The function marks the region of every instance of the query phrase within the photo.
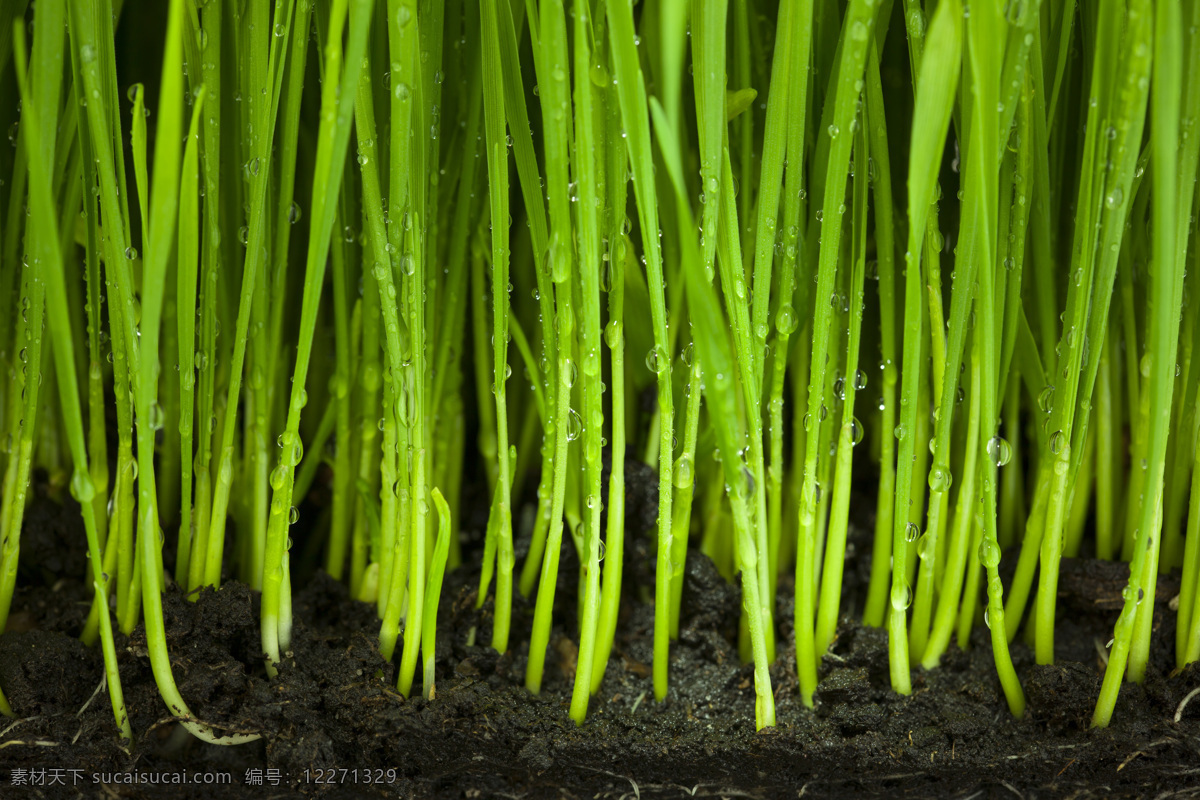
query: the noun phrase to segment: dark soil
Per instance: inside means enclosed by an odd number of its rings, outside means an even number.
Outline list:
[[[396,694],[393,669],[377,652],[374,608],[348,599],[344,588],[319,572],[295,596],[295,643],[274,680],[261,667],[257,595],[234,581],[189,601],[173,590],[164,598],[174,675],[194,714],[225,729],[262,732],[262,742],[225,748],[198,743],[169,718],[152,679],[142,629],[118,640],[122,682],[136,741],[128,754],[118,746],[99,653],[76,640],[90,601],[81,563],[50,556],[80,547],[76,513],[41,498],[31,507],[25,536],[34,569],[24,569],[8,631],[0,639],[0,681],[21,720],[0,720],[0,798],[12,797],[436,797],[440,798],[845,797],[1179,797],[1200,795],[1200,696],[1174,721],[1180,703],[1200,682],[1197,666],[1172,676],[1174,618],[1170,577],[1161,581],[1153,661],[1144,685],[1123,687],[1111,728],[1088,728],[1114,618],[1112,596],[1124,583],[1121,566],[1071,560],[1064,566],[1055,667],[1034,666],[1030,650],[1018,641],[1012,652],[1030,704],[1024,720],[1011,717],[995,677],[986,629],[978,627],[968,652],[952,646],[936,671],[913,670],[913,694],[899,697],[889,687],[885,634],[846,617],[825,661],[814,711],[798,702],[790,633],[791,603],[788,583],[781,585],[779,659],[772,669],[779,726],[755,733],[752,670],[739,662],[734,641],[740,596],[699,553],[689,553],[680,640],[672,646],[671,688],[665,703],[654,703],[651,680],[653,610],[630,589],[607,675],[581,729],[567,715],[574,665],[575,566],[570,546],[564,547],[557,620],[541,696],[532,697],[522,688],[531,607],[515,609],[513,650],[503,656],[477,643],[490,641],[491,603],[475,611],[477,572],[466,568],[448,576],[440,611],[436,697],[431,701]],[[869,557],[848,563],[845,609],[857,615]],[[634,537],[628,551],[627,586],[653,570],[645,538]],[[183,773],[225,773],[229,786],[150,786]],[[858,520],[850,551],[869,554],[868,520]],[[630,511],[645,524],[645,503],[632,502]],[[143,783],[125,784],[133,772]]]

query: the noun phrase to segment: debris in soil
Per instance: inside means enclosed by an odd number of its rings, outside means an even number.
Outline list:
[[[82,582],[60,578],[19,589],[10,630],[0,637],[0,682],[23,718],[0,724],[0,797],[347,797],[522,798],[749,797],[1175,797],[1195,793],[1200,781],[1200,698],[1174,713],[1200,682],[1198,665],[1172,675],[1173,617],[1160,593],[1155,650],[1145,685],[1124,687],[1111,728],[1089,729],[1114,613],[1093,599],[1105,595],[1105,567],[1079,563],[1063,584],[1072,613],[1057,633],[1060,663],[1038,667],[1018,638],[1012,653],[1030,702],[1026,719],[1011,718],[995,677],[986,629],[978,628],[967,652],[951,647],[936,671],[914,670],[912,695],[899,697],[888,686],[886,634],[846,617],[827,656],[813,710],[799,704],[790,635],[790,582],[781,579],[779,658],[774,668],[778,727],[755,733],[752,668],[737,659],[738,587],[725,584],[707,558],[693,550],[688,557],[679,641],[672,644],[671,688],[664,703],[655,703],[651,682],[653,612],[629,586],[612,661],[582,729],[567,717],[575,654],[573,574],[565,583],[543,691],[535,698],[522,688],[528,641],[502,656],[480,643],[490,641],[490,604],[475,610],[476,573],[463,569],[449,576],[440,613],[436,700],[405,699],[395,692],[393,669],[376,650],[374,608],[348,599],[345,588],[320,572],[296,594],[293,644],[273,680],[264,675],[258,631],[258,595],[235,581],[189,600],[168,592],[165,609],[174,674],[185,699],[206,722],[229,729],[262,732],[261,742],[226,749],[193,741],[168,717],[153,680],[140,628],[118,641],[122,681],[136,740],[129,754],[118,747],[99,652],[77,642],[89,600]],[[185,772],[229,776],[225,786],[125,784],[127,774],[161,778]],[[517,603],[513,630],[529,628],[532,607]],[[22,794],[10,785],[36,777],[43,783]],[[849,599],[858,591],[857,570],[847,570]],[[857,545],[865,553],[869,527],[857,527]]]

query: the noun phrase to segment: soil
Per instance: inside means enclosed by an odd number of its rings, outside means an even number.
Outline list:
[[[172,589],[164,599],[172,664],[182,694],[198,717],[225,729],[262,732],[261,742],[223,748],[194,741],[167,715],[152,678],[142,628],[118,640],[121,679],[136,740],[128,753],[118,745],[99,652],[77,641],[90,602],[81,564],[53,553],[82,552],[77,511],[38,496],[28,514],[22,556],[27,556],[7,633],[0,637],[0,680],[20,720],[0,720],[0,797],[413,797],[420,798],[883,797],[1180,797],[1200,795],[1200,696],[1176,717],[1181,701],[1200,685],[1198,664],[1173,675],[1174,613],[1166,608],[1174,593],[1169,575],[1160,581],[1154,650],[1145,684],[1124,686],[1110,728],[1089,729],[1123,576],[1121,565],[1070,559],[1064,565],[1055,666],[1035,666],[1029,647],[1015,642],[1012,654],[1029,701],[1025,719],[1012,718],[995,677],[986,629],[978,626],[968,651],[951,646],[938,670],[913,670],[913,694],[898,696],[889,689],[886,634],[856,621],[869,564],[870,517],[854,519],[842,625],[824,661],[814,710],[799,704],[792,653],[790,585],[783,580],[778,601],[779,657],[772,670],[778,726],[755,732],[752,669],[738,660],[735,638],[740,595],[698,551],[689,553],[679,641],[673,644],[669,695],[657,704],[651,686],[653,609],[637,592],[652,576],[649,538],[636,532],[653,520],[653,496],[631,497],[624,603],[616,650],[581,729],[567,717],[575,656],[575,561],[569,542],[563,551],[555,632],[539,697],[522,688],[532,607],[519,601],[514,613],[514,648],[502,657],[480,643],[490,641],[491,603],[476,611],[477,567],[448,574],[440,613],[435,699],[403,698],[395,691],[394,671],[376,649],[377,618],[371,606],[350,600],[342,586],[319,572],[296,592],[294,645],[274,679],[266,678],[260,659],[257,594],[233,580],[190,601]],[[181,775],[225,773],[229,785],[152,785]]]

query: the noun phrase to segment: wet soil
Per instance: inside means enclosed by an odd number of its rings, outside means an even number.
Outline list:
[[[128,753],[118,745],[99,652],[77,641],[90,602],[81,564],[50,554],[79,550],[75,511],[38,498],[28,516],[25,567],[7,632],[0,636],[0,682],[21,719],[0,721],[0,797],[402,797],[431,798],[872,797],[1183,797],[1200,795],[1200,697],[1176,712],[1200,681],[1198,666],[1172,675],[1173,625],[1171,578],[1161,580],[1151,666],[1143,686],[1125,685],[1110,728],[1088,728],[1115,614],[1111,596],[1124,582],[1120,566],[1073,559],[1064,565],[1055,666],[1035,666],[1029,648],[1017,641],[1012,653],[1030,705],[1024,720],[1011,717],[994,674],[987,630],[979,626],[967,651],[951,646],[938,670],[913,670],[913,693],[905,698],[890,691],[885,633],[856,622],[869,563],[869,518],[855,522],[847,568],[845,617],[824,662],[814,710],[799,704],[792,652],[790,587],[785,578],[778,593],[779,657],[772,670],[778,726],[755,732],[752,668],[739,662],[735,640],[740,596],[699,552],[689,552],[680,639],[672,647],[670,692],[663,703],[654,702],[651,680],[653,609],[638,596],[653,570],[648,538],[634,535],[627,552],[626,593],[615,652],[583,728],[567,717],[575,658],[575,564],[571,545],[564,548],[556,614],[543,691],[534,698],[522,687],[532,607],[519,601],[514,616],[514,648],[503,657],[481,644],[490,640],[491,605],[475,610],[477,571],[465,567],[449,576],[440,609],[435,699],[397,695],[393,670],[376,649],[377,618],[372,607],[349,599],[344,588],[320,572],[296,591],[294,642],[275,679],[267,679],[259,658],[258,595],[236,581],[188,600],[172,590],[164,599],[173,671],[182,694],[199,718],[228,730],[261,732],[261,742],[223,748],[193,741],[169,716],[153,682],[142,628],[118,640],[121,679],[136,740]],[[183,773],[225,774],[229,785],[153,785]],[[631,503],[631,528],[645,527],[648,498]]]

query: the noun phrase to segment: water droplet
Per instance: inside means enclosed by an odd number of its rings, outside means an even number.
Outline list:
[[[906,542],[911,543],[917,540],[920,533],[918,525],[914,522],[909,522],[905,529],[904,538]]]
[[[559,374],[562,384],[569,389],[574,386],[577,376],[577,368],[574,362],[570,359],[559,359]]]
[[[131,246],[126,248],[124,255],[127,260],[132,261],[136,259],[138,255],[137,250]]]
[[[996,466],[1000,467],[1005,465],[1011,460],[1011,446],[1005,439],[999,436],[995,436],[989,440],[986,446],[986,450],[988,455]]]
[[[776,328],[780,335],[790,335],[797,329],[797,317],[793,308],[790,304],[785,303],[779,307],[776,318]]]
[[[999,566],[1001,555],[1001,550],[994,538],[985,536],[981,539],[979,547],[978,555],[981,565],[988,569],[993,569]]]
[[[1066,441],[1066,436],[1062,430],[1057,430],[1049,436],[1049,447],[1052,453],[1057,455],[1061,452]]]
[[[952,475],[949,469],[944,466],[936,465],[931,469],[928,478],[928,484],[931,491],[943,493],[949,491],[952,483]]]
[[[685,453],[676,460],[673,473],[673,482],[675,487],[679,489],[685,489],[691,487],[693,483],[693,466],[691,457]]]
[[[1040,392],[1037,399],[1039,407],[1041,411],[1048,414],[1052,411],[1053,397],[1056,388],[1048,383]]]
[[[568,409],[567,432],[567,441],[573,441],[577,439],[582,429],[582,420],[578,412],[573,409]]]
[[[280,464],[293,467],[300,463],[303,455],[303,445],[298,433],[291,431],[286,431],[279,435],[277,440],[277,444],[281,451],[280,460]]]
[[[606,325],[604,332],[604,338],[606,343],[610,349],[614,349],[620,344],[622,336],[622,326],[615,318]]]
[[[662,345],[656,343],[648,352],[645,363],[648,369],[655,374],[661,374],[666,369],[668,360],[665,349]]]

